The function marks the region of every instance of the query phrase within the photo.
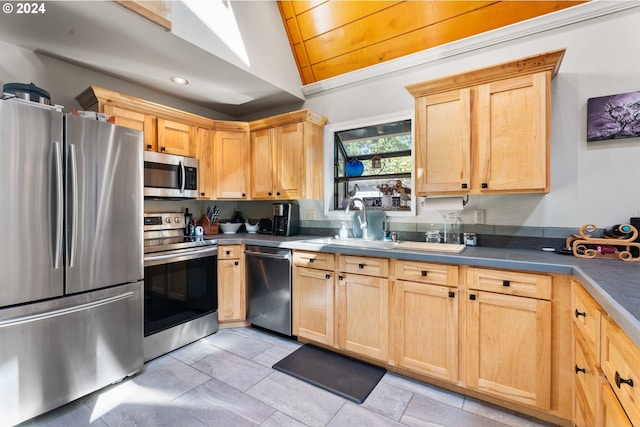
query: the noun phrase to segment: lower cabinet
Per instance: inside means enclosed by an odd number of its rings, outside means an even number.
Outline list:
[[[220,322],[231,321],[242,321],[246,319],[246,294],[244,276],[244,263],[242,253],[242,245],[219,245],[218,250],[218,316]]]
[[[388,333],[389,281],[385,278],[376,277],[347,273],[342,273],[339,277],[336,306],[337,312],[337,324],[338,344],[339,348],[385,362],[388,360]]]
[[[393,358],[398,365],[416,372],[453,383],[458,382],[458,306],[459,296],[457,288],[458,282],[458,267],[407,261],[396,261],[394,270],[396,279],[392,284],[392,307],[391,314],[392,334],[394,353]]]
[[[333,347],[335,343],[334,326],[334,294],[335,290],[334,255],[330,254],[295,251],[293,257],[292,300],[292,324],[293,335]]]
[[[603,427],[633,427],[633,425],[628,418],[626,413],[609,384],[605,382],[602,384],[601,393],[601,408],[602,414],[601,419],[601,423],[592,425],[600,425]]]
[[[466,367],[466,386],[488,394],[545,410],[551,407],[551,301],[529,297],[539,295],[550,296],[551,278],[547,276],[482,269],[468,269],[468,294],[465,302],[466,320],[466,339],[465,343]]]

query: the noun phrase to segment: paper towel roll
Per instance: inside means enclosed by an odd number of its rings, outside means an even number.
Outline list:
[[[426,197],[424,200],[424,209],[428,211],[442,211],[446,212],[459,211],[463,210],[463,197]]]

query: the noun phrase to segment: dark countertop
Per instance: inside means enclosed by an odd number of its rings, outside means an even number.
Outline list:
[[[586,259],[539,250],[507,249],[484,247],[467,247],[462,253],[457,254],[391,249],[372,249],[319,244],[305,242],[305,240],[316,239],[322,236],[293,236],[289,237],[242,233],[230,235],[217,235],[219,244],[237,244],[241,243],[294,249],[401,259],[462,265],[573,275],[636,345],[640,346],[640,262],[629,262],[613,259]]]

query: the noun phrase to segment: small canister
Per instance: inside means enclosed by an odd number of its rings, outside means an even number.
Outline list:
[[[477,237],[475,233],[464,233],[463,236],[465,245],[468,246],[476,246],[477,244]]]

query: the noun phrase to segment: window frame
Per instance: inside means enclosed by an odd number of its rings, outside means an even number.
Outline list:
[[[412,190],[410,210],[387,210],[383,211],[387,217],[409,217],[416,216],[416,209],[415,182],[415,144],[416,140],[415,129],[415,115],[413,110],[409,111],[403,111],[372,117],[336,123],[330,123],[325,126],[324,131],[323,176],[324,183],[323,198],[324,212],[325,216],[330,217],[334,216],[343,218],[347,216],[342,209],[338,210],[334,209],[334,199],[335,167],[334,163],[335,153],[335,133],[361,127],[374,126],[396,121],[411,120],[411,188]]]

